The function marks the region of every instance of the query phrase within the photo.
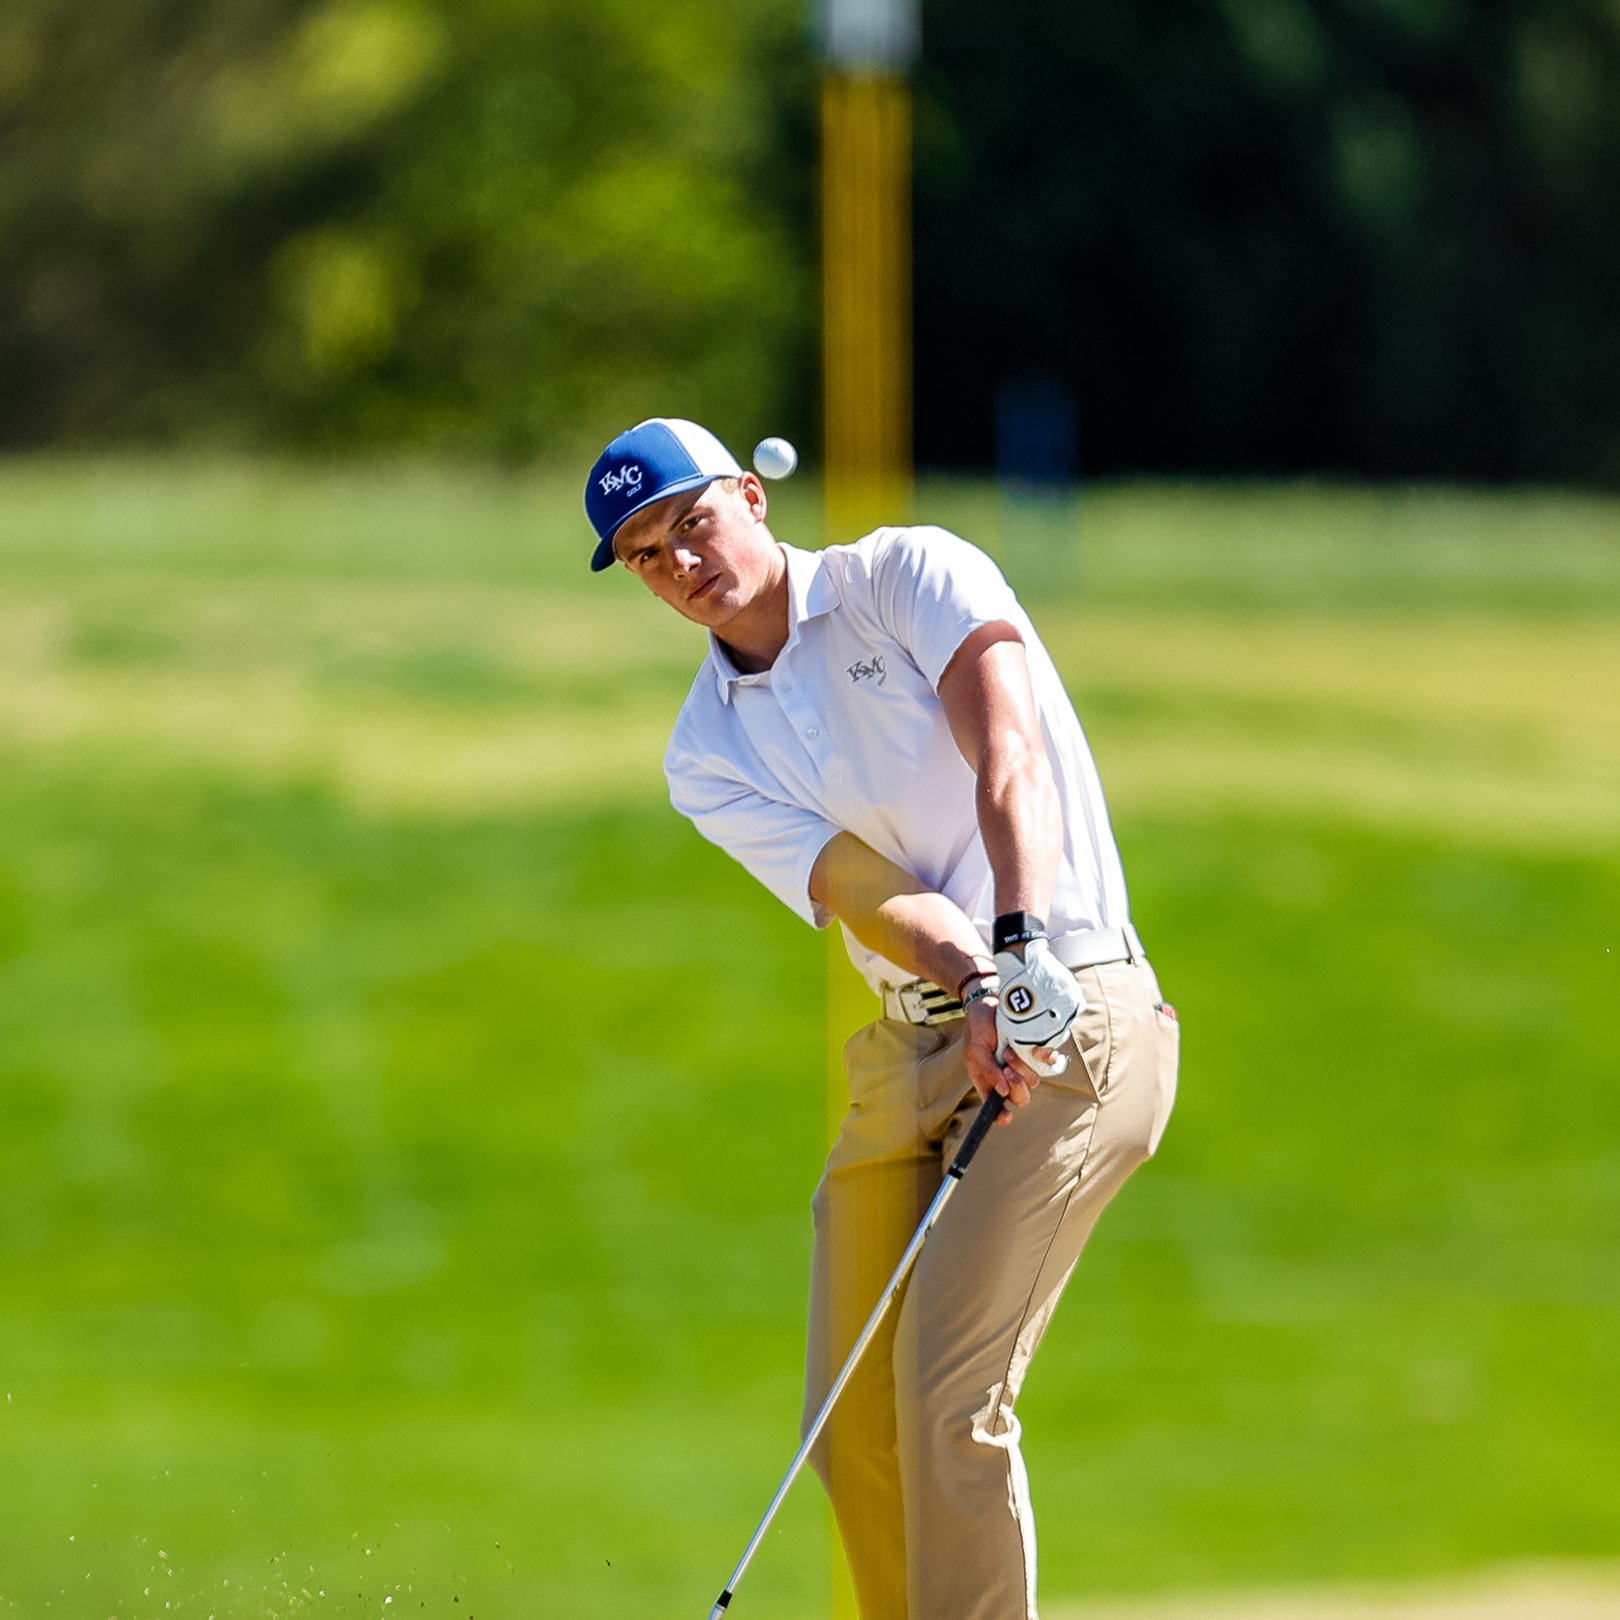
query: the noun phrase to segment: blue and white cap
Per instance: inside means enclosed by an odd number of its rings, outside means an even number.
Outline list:
[[[653,418],[616,437],[597,460],[585,487],[584,508],[599,540],[591,561],[592,571],[603,571],[614,563],[613,537],[624,522],[645,508],[670,495],[696,489],[718,478],[741,476],[743,470],[717,437],[696,423],[682,419]]]

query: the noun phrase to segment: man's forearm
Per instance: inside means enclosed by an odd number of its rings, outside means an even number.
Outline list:
[[[1062,852],[1063,829],[1060,803],[1033,694],[1024,647],[1012,626],[990,623],[967,637],[940,680],[939,694],[955,740],[976,777],[976,815],[994,880],[996,913],[1026,911],[1047,918]]]
[[[866,919],[866,932],[854,922],[849,925],[860,941],[900,967],[954,992],[960,988],[964,979],[978,969],[988,970],[993,964],[971,920],[945,895],[927,892],[892,897]]]
[[[989,750],[978,774],[976,800],[977,819],[994,880],[996,913],[1031,912],[1045,920],[1048,916],[1062,848],[1061,806],[1044,749],[1015,733],[1004,733]]]
[[[838,916],[858,940],[907,972],[961,995],[967,979],[993,973],[995,965],[970,918],[947,896],[925,889],[917,879],[878,854],[852,834],[837,833],[823,849],[813,869],[809,888],[812,899]],[[982,1098],[997,1090],[1017,1108],[1027,1104],[1040,1076],[1017,1050],[1000,1053],[999,1013],[993,1000],[986,998],[968,1007],[962,1056],[967,1072]]]
[[[812,872],[810,895],[841,920],[861,943],[904,970],[954,991],[968,974],[991,965],[984,945],[972,921],[950,898],[925,888],[916,878],[878,854],[851,833],[840,833],[826,845]]]

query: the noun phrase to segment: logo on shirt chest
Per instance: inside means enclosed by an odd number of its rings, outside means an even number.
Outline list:
[[[853,684],[858,684],[865,680],[870,680],[879,686],[885,685],[886,677],[886,668],[884,656],[876,653],[868,660],[858,659],[847,667],[847,672]]]

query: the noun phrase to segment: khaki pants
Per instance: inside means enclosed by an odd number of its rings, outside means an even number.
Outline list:
[[[1176,1022],[1159,1007],[1158,985],[1145,961],[1084,969],[1077,976],[1087,995],[1066,1074],[1042,1082],[1028,1107],[991,1133],[924,1246],[897,1312],[869,1347],[811,1458],[832,1499],[864,1620],[1034,1620],[1036,1571],[1034,1526],[1014,1407],[1025,1373],[1083,1245],[1107,1201],[1156,1147],[1174,1101],[1179,1042]],[[926,1028],[884,1019],[863,1028],[845,1047],[851,1103],[813,1202],[815,1229],[806,1390],[807,1427],[933,1195],[978,1103],[960,1058],[961,1022]]]

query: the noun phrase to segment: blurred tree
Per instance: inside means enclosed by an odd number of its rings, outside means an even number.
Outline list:
[[[0,41],[0,443],[184,438],[460,446],[521,455],[581,447],[648,411],[688,411],[738,433],[797,427],[810,322],[802,209],[781,200],[777,105],[810,92],[793,78],[800,18],[794,0],[378,0],[6,0]]]
[[[918,455],[937,464],[988,464],[995,395],[1007,379],[1036,373],[1061,378],[1078,395],[1085,470],[1337,471],[1411,476],[1620,479],[1620,9],[1609,0],[1095,0],[1081,8],[1060,0],[930,0],[918,118]]]
[[[764,428],[810,434],[814,343],[814,116],[804,0],[7,0],[0,7],[0,445],[148,440],[434,447],[522,456],[579,454],[627,420],[656,409],[697,414],[740,442]],[[1036,377],[1078,402],[1081,470],[1322,471],[1407,476],[1620,479],[1620,0],[926,0],[917,115],[917,444],[923,462],[976,469],[992,464],[996,398]]]

